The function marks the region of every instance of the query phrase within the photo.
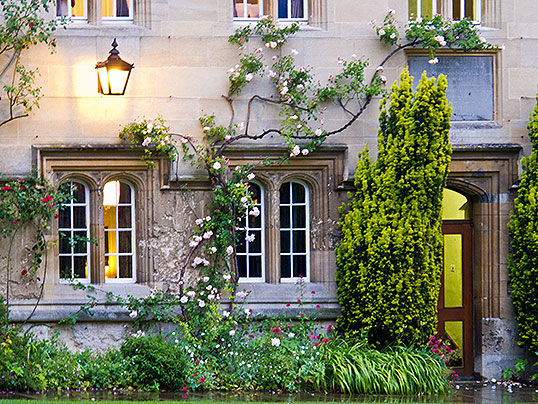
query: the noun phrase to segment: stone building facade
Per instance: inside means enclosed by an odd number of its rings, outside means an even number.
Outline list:
[[[520,157],[531,152],[525,126],[535,101],[538,66],[538,9],[532,0],[381,0],[374,2],[358,0],[297,0],[283,1],[181,0],[130,0],[122,6],[89,0],[75,9],[60,3],[60,13],[72,17],[72,23],[57,32],[57,51],[52,54],[43,47],[34,47],[24,57],[26,66],[40,68],[39,82],[45,95],[34,115],[0,127],[0,172],[9,177],[22,177],[34,168],[51,182],[74,181],[83,184],[86,198],[82,207],[88,224],[85,229],[97,238],[87,254],[86,281],[98,285],[97,297],[104,301],[104,291],[142,296],[154,289],[170,290],[184,256],[194,218],[205,214],[203,204],[208,195],[207,183],[190,166],[161,160],[150,170],[140,160],[140,152],[120,144],[118,129],[135,118],[162,115],[175,132],[203,135],[197,118],[207,112],[226,122],[231,112],[221,95],[227,93],[227,70],[237,63],[237,50],[226,42],[235,29],[263,13],[281,21],[300,20],[301,28],[285,47],[298,50],[297,63],[313,66],[321,81],[339,69],[338,57],[367,56],[371,62],[370,74],[391,49],[380,43],[367,21],[382,20],[390,8],[403,24],[418,5],[424,14],[434,11],[457,18],[464,15],[480,22],[483,36],[491,43],[506,45],[503,51],[455,54],[447,50],[439,53],[439,65],[428,65],[424,52],[410,51],[393,57],[384,70],[390,84],[407,64],[415,76],[426,69],[430,74],[447,73],[454,114],[450,136],[454,152],[447,186],[464,200],[465,214],[461,217],[447,217],[447,234],[461,235],[461,247],[452,270],[470,300],[464,320],[445,318],[465,338],[469,354],[465,372],[498,377],[503,368],[511,365],[520,353],[516,346],[516,329],[510,297],[507,269],[509,245],[507,225],[518,178]],[[284,281],[280,264],[281,225],[279,216],[281,186],[292,183],[303,188],[308,224],[306,259],[308,287],[316,291],[314,302],[321,305],[320,318],[333,321],[338,312],[335,282],[335,245],[338,239],[338,209],[350,191],[358,153],[367,145],[375,152],[378,110],[374,102],[353,126],[328,140],[322,148],[310,156],[296,158],[289,164],[257,172],[258,186],[263,190],[264,238],[261,279],[245,279],[244,287],[252,291],[249,304],[255,309],[274,313],[297,298],[296,284]],[[45,336],[53,330],[55,323],[77,309],[85,299],[85,292],[75,291],[61,279],[60,263],[76,256],[60,252],[57,229],[66,227],[56,221],[51,232],[43,297],[30,322]],[[102,304],[91,318],[63,331],[62,338],[74,348],[106,346],[120,342],[127,314],[115,306]],[[95,62],[105,59],[115,37],[122,57],[135,65],[125,96],[108,97],[97,94]],[[106,183],[126,184],[129,197],[115,207],[128,209],[131,220],[122,229],[130,244],[124,256],[105,251],[105,238],[121,236],[106,231],[107,207],[103,196]],[[23,321],[33,309],[41,285],[25,283],[15,275],[13,282],[13,321]],[[229,156],[234,165],[283,152],[283,145],[276,137],[259,144],[237,145]],[[253,124],[260,128],[274,126],[277,118],[269,108],[258,108]],[[128,277],[110,276],[110,260],[130,262]],[[326,112],[326,128],[336,127],[346,120],[340,110]],[[17,240],[15,261],[24,265],[26,240],[24,236]],[[0,243],[0,267],[4,267],[7,249]],[[266,90],[261,79],[252,83],[257,92]]]

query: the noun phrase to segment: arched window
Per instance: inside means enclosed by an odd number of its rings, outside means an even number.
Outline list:
[[[309,212],[309,195],[307,187],[297,182],[285,182],[280,189],[280,258],[281,282],[295,281],[299,278],[304,278],[305,281],[309,281],[310,241],[309,229],[310,225]]]
[[[265,247],[265,242],[264,225],[265,221],[264,212],[265,208],[264,203],[264,194],[263,189],[260,185],[252,183],[250,189],[254,206],[242,220],[240,229],[238,233],[238,242],[236,250],[238,273],[241,281],[265,281],[264,261]]]
[[[107,282],[130,281],[135,281],[135,231],[134,208],[134,192],[132,187],[128,184],[122,181],[109,181],[104,185],[103,194],[103,200],[104,210],[103,214],[104,224],[105,248],[105,279]]]
[[[59,223],[58,229],[59,237],[59,259],[60,279],[76,279],[80,281],[89,281],[89,270],[90,266],[89,243],[90,238],[89,223],[89,194],[87,189],[82,183],[69,182],[68,185],[70,191],[71,199],[69,202],[62,204],[58,217]]]

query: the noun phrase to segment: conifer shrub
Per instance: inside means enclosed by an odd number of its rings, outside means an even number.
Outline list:
[[[512,291],[511,296],[515,309],[520,345],[526,345],[532,353],[538,353],[538,286],[537,282],[538,276],[538,95],[537,104],[531,113],[528,128],[532,149],[531,154],[522,160],[522,172],[517,195],[514,204],[514,208],[509,225],[512,249],[509,264],[509,272]]]
[[[337,284],[342,313],[338,320],[339,327],[348,334],[366,327],[370,342],[378,346],[421,343],[434,333],[437,320],[436,312],[442,264],[441,206],[451,152],[448,138],[451,110],[445,95],[447,85],[445,77],[441,75],[438,79],[422,77],[416,91],[413,93],[413,79],[404,69],[399,85],[393,84],[389,100],[381,101],[378,137],[378,156],[375,162],[370,161],[367,150],[360,155],[355,176],[356,193],[350,196],[349,204],[342,206],[340,224],[342,236],[337,252]]]

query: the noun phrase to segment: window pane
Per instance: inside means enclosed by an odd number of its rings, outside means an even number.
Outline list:
[[[87,235],[85,231],[83,232],[74,232],[74,237],[72,243],[74,248],[74,252],[77,253],[86,253],[87,251]]]
[[[261,256],[254,256],[249,257],[249,276],[251,277],[260,278],[262,277],[262,273]]]
[[[409,18],[411,19],[415,19],[417,16],[417,0],[408,0],[408,8]]]
[[[238,271],[239,277],[247,277],[247,265],[246,256],[242,255],[237,255],[237,261]]]
[[[290,231],[285,231],[281,230],[280,234],[281,240],[281,248],[280,248],[282,253],[289,253],[290,251]]]
[[[129,206],[119,206],[118,209],[118,227],[121,228],[130,228],[131,226],[131,207]]]
[[[246,243],[245,238],[246,234],[245,231],[239,231],[237,234],[237,239],[236,252],[241,253],[246,253]]]
[[[60,232],[59,237],[60,235],[59,244],[59,252],[62,254],[66,254],[71,253],[71,242],[70,244],[71,238],[71,232]]]
[[[290,228],[290,207],[285,206],[281,206],[280,209],[280,227],[283,228]]]
[[[86,197],[86,190],[84,186],[84,185],[80,184],[73,184],[72,188],[73,192],[73,202],[76,203],[85,203]]]
[[[287,11],[287,1],[289,0],[279,0],[278,3],[278,18],[288,18]]]
[[[306,256],[302,255],[303,256],[294,256],[293,259],[293,277],[297,277],[301,276],[306,277]]]
[[[79,279],[88,277],[86,276],[87,270],[87,257],[85,256],[75,256],[74,259],[74,276],[72,277]]]
[[[119,203],[131,203],[131,190],[130,186],[122,182],[120,182],[120,190]]]
[[[254,204],[259,204],[260,202],[260,197],[261,193],[260,188],[257,184],[250,184],[249,189],[249,190],[251,194],[252,200]]]
[[[454,20],[457,20],[461,19],[461,14],[460,1],[458,0],[454,0],[453,3],[453,16]]]
[[[291,278],[291,261],[290,263],[291,257],[289,256],[281,256],[281,278]]]
[[[105,278],[109,279],[113,279],[117,278],[118,268],[118,263],[117,256],[106,256],[105,259]]]
[[[59,228],[71,228],[71,221],[70,207],[62,204],[62,208],[59,212]]]
[[[293,203],[305,203],[305,187],[300,184],[296,183],[292,183],[292,187]]]
[[[104,206],[104,225],[105,229],[115,229],[116,227],[116,206]]]
[[[249,228],[261,228],[261,214],[256,217],[249,215]],[[244,224],[244,219],[243,222]]]
[[[130,253],[132,245],[131,240],[131,232],[129,231],[122,231],[120,232],[119,233],[119,252],[122,253]]]
[[[86,207],[82,206],[74,206],[73,209],[73,227],[78,229],[82,228],[86,228]]]
[[[304,206],[294,206],[293,209],[293,214],[292,219],[294,228],[306,228],[306,207]]]
[[[119,17],[129,17],[129,6],[127,0],[116,0],[116,16]]]
[[[286,183],[282,185],[280,189],[280,204],[289,204],[290,202],[290,183]]]
[[[72,277],[71,266],[71,256],[68,257],[62,256],[60,258],[59,256],[60,266],[60,278],[65,279],[69,279]]]
[[[302,230],[296,231],[295,229],[293,232],[293,252],[295,253],[299,252],[302,253],[306,252],[306,231]]]
[[[132,256],[120,256],[119,259],[120,266],[119,270],[120,278],[132,278]]]
[[[255,237],[254,241],[250,242],[249,245],[249,252],[254,253],[260,253],[262,252],[261,247],[262,247],[261,238],[261,231],[250,231],[250,234],[253,234]]]
[[[117,253],[116,238],[116,234],[115,230],[110,232],[105,232],[105,252],[108,253]]]
[[[287,1],[291,1],[291,18],[304,18],[304,0],[289,0]]]
[[[422,0],[421,3],[421,16],[424,18],[431,18],[433,15],[433,1],[431,0]]]

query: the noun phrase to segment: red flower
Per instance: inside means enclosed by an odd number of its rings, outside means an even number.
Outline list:
[[[300,303],[301,303],[301,299],[297,299],[297,302]]]
[[[11,188],[9,185],[7,186],[5,186],[0,189],[5,192],[5,191],[9,191]]]
[[[30,28],[34,27],[33,26],[33,22],[30,22],[29,25]]]
[[[254,338],[254,334],[249,334],[249,338]]]
[[[55,214],[57,215],[54,215],[54,218],[59,218],[59,214]]]
[[[25,269],[24,268],[21,272],[22,277],[23,276],[27,274],[27,270]]]
[[[183,387],[181,391],[185,393],[189,390],[188,389],[187,387]]]
[[[303,318],[305,317],[305,314],[304,313],[300,313],[300,317]]]
[[[20,186],[20,190],[24,190],[24,186]]]
[[[197,364],[201,363],[200,362],[200,359],[196,359],[195,362]]]
[[[288,303],[287,302],[286,307],[290,307],[291,305],[292,304]]]
[[[16,219],[14,221],[13,219],[13,224],[17,225],[16,224],[18,223]]]
[[[201,377],[200,379],[200,383],[204,383],[205,381],[205,377]]]
[[[276,327],[272,329],[273,332],[278,333],[282,332],[283,331],[279,328],[281,327]]]
[[[52,200],[52,197],[48,196],[46,196],[41,200],[45,203],[46,203]]]
[[[320,309],[318,308],[322,307],[318,304],[316,306],[316,308]]]
[[[310,292],[313,294],[317,293],[313,290],[313,291]]]

